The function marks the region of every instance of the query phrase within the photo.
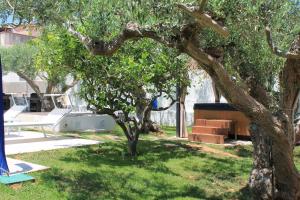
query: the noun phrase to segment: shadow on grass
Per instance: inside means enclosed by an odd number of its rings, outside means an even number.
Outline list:
[[[226,151],[227,150],[235,152],[233,153],[240,157],[247,158],[247,157],[251,158],[253,153],[253,149],[252,146],[250,146],[236,145],[238,146],[226,147]]]
[[[185,185],[182,187],[175,187],[174,185],[166,183],[163,179],[155,178],[151,181],[140,178],[131,173],[116,174],[115,172],[109,170],[92,173],[88,171],[82,171],[76,174],[70,173],[63,173],[57,169],[43,175],[43,180],[55,180],[56,187],[59,188],[59,192],[67,193],[67,199],[78,200],[86,199],[84,200],[105,199],[122,199],[126,200],[145,199],[170,199],[188,197],[197,199],[216,200],[222,199],[224,198],[212,195],[208,196],[205,191],[194,185]],[[134,179],[134,182],[131,180]]]
[[[106,165],[119,166],[130,166],[132,165],[140,167],[145,167],[153,165],[155,163],[159,162],[161,163],[169,160],[174,158],[178,159],[183,158],[190,156],[206,157],[208,155],[200,152],[196,150],[183,148],[179,143],[171,141],[145,141],[139,141],[138,148],[138,155],[135,159],[127,155],[127,144],[124,142],[108,142],[95,146],[84,147],[78,148],[76,155],[72,154],[66,156],[61,160],[68,162],[84,162],[89,165],[94,166]]]
[[[43,180],[53,185],[66,195],[68,199],[76,200],[83,199],[170,199],[184,197],[188,197],[198,199],[225,199],[223,195],[233,197],[240,195],[243,196],[243,192],[235,192],[208,193],[195,182],[186,180],[183,184],[179,182],[185,178],[178,171],[170,169],[166,162],[172,160],[180,160],[175,164],[182,165],[183,173],[185,170],[207,174],[207,176],[202,178],[212,182],[217,181],[230,180],[234,181],[234,178],[244,173],[248,173],[249,166],[243,166],[242,162],[235,159],[221,158],[204,153],[197,150],[188,148],[177,141],[149,141],[145,140],[139,142],[138,146],[139,152],[139,156],[134,159],[127,157],[124,153],[127,149],[127,144],[123,142],[108,142],[103,144],[86,147],[77,148],[75,152],[67,154],[60,159],[62,161],[75,166],[79,163],[85,166],[83,169],[65,170],[53,169],[42,175]],[[204,163],[202,168],[189,165],[188,161],[194,159],[199,160]]]

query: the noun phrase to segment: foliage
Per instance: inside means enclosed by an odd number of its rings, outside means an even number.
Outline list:
[[[243,0],[237,2],[233,0],[226,1],[214,0],[209,0],[208,9],[215,19],[229,28],[231,35],[229,39],[225,40],[218,38],[216,34],[209,30],[204,30],[199,37],[202,48],[223,48],[223,56],[224,64],[229,72],[239,83],[242,79],[248,83],[253,81],[263,85],[271,95],[277,95],[278,89],[278,74],[283,65],[282,60],[272,55],[268,48],[265,38],[264,28],[268,23],[272,28],[275,34],[275,41],[280,41],[279,46],[287,49],[289,45],[299,31],[299,26],[296,25],[300,18],[299,6],[297,5],[297,1],[267,1],[261,0],[255,1]],[[21,1],[14,2],[14,13],[17,18],[24,18],[28,20],[29,12],[32,20],[34,15],[36,22],[47,23],[56,23],[60,24],[68,22],[72,22],[80,32],[93,38],[99,38],[108,40],[119,34],[126,23],[130,21],[137,22],[142,25],[151,27],[158,30],[163,30],[160,34],[165,35],[173,34],[167,31],[169,27],[178,27],[178,31],[181,24],[195,20],[181,13],[173,1],[168,0],[156,1],[133,0],[129,1],[109,0],[59,1],[45,1],[39,2],[30,0],[25,2]],[[2,14],[12,13],[12,9],[5,5],[2,9]],[[195,3],[195,1],[187,0],[181,0],[176,3]],[[274,104],[278,104],[274,98]],[[25,10],[24,5],[27,6]]]
[[[34,67],[34,64],[33,57],[36,53],[36,48],[29,43],[24,43],[26,44],[19,44],[8,48],[2,47],[0,47],[0,53],[2,58],[3,66],[5,72],[11,72],[9,71],[15,72],[19,72],[17,71],[24,73],[29,77],[33,79],[37,76],[37,72]]]
[[[56,92],[60,92],[60,90],[66,86],[66,77],[71,74],[71,67],[74,63],[73,64],[73,55],[78,54],[76,51],[76,46],[73,47],[74,51],[72,51],[72,44],[66,47],[66,42],[61,38],[56,38],[52,35],[48,35],[48,38],[41,38],[32,40],[28,42],[14,45],[10,47],[0,47],[0,51],[2,58],[4,70],[6,72],[14,72],[22,74],[32,81],[39,77],[43,80],[47,81],[47,83],[55,88]],[[55,92],[51,91],[52,87],[49,87],[50,91],[45,92]],[[68,52],[68,56],[66,56],[66,52]],[[71,53],[74,53],[72,56]]]
[[[54,28],[52,28],[45,29],[42,35],[34,41],[34,45],[37,49],[37,52],[34,56],[34,66],[37,71],[41,72],[41,74],[45,74],[43,78],[47,80],[58,87],[62,88],[66,87],[66,77],[69,77],[76,81],[76,77],[72,70],[76,63],[77,59],[80,54],[81,45],[73,39],[67,36],[66,31],[58,29],[54,30],[60,33],[54,34],[52,33]]]
[[[123,48],[116,54],[111,57],[95,57],[91,56],[83,62],[81,66],[75,70],[82,81],[81,88],[81,96],[88,102],[89,108],[98,113],[111,115],[122,128],[129,142],[129,151],[132,156],[136,154],[136,145],[139,138],[139,134],[144,131],[144,128],[148,122],[146,118],[152,109],[152,102],[158,97],[163,96],[175,102],[175,89],[176,84],[184,81],[189,82],[182,76],[186,70],[184,60],[175,57],[176,53],[159,45],[155,45],[149,41],[140,41],[138,46]],[[171,54],[175,56],[172,57],[168,56]]]
[[[112,57],[96,57],[92,55],[85,49],[83,45],[65,32],[53,27],[53,29],[48,29],[36,43],[39,50],[37,54],[36,61],[37,66],[41,66],[46,72],[50,71],[54,78],[61,72],[72,72],[80,81],[81,87],[81,97],[87,102],[90,109],[97,113],[108,114],[115,118],[118,124],[124,128],[124,132],[128,136],[128,140],[138,140],[138,135],[141,131],[146,113],[152,109],[152,103],[157,97],[164,96],[175,101],[175,87],[177,83],[189,84],[189,81],[183,75],[186,70],[186,60],[183,56],[179,57],[177,52],[147,40],[139,41],[137,46],[125,47]],[[137,106],[142,106],[142,116],[137,121],[131,116],[138,112]],[[115,112],[121,112],[125,117],[119,117]],[[55,66],[59,66],[59,70],[55,70]]]
[[[99,111],[105,109],[109,109],[114,112],[120,110],[129,113],[135,110],[136,103],[143,93],[147,93],[146,101],[147,99],[150,106],[152,100],[162,95],[166,96],[168,98],[174,98],[176,82],[183,81],[183,77],[180,77],[181,71],[185,70],[184,61],[176,58],[176,54],[174,52],[172,57],[168,56],[168,54],[172,54],[171,50],[165,48],[159,45],[155,45],[149,41],[141,41],[138,46],[126,47],[119,51],[117,54],[110,58],[104,57],[90,57],[85,64],[77,69],[82,80],[82,96],[87,100],[90,105],[95,107]],[[96,64],[91,64],[91,60],[95,60]]]
[[[231,35],[229,39],[225,41],[221,41],[215,37],[215,35],[209,32],[206,42],[207,47],[217,46],[224,46],[224,62],[229,72],[239,80],[246,82],[254,81],[262,85],[272,94],[278,91],[278,75],[283,66],[283,60],[273,55],[267,45],[265,33],[265,28],[268,24],[274,33],[274,39],[279,42],[278,45],[282,48],[288,50],[291,43],[299,32],[297,25],[300,19],[299,7],[292,1],[235,1],[210,1],[209,7],[219,19],[229,28]]]

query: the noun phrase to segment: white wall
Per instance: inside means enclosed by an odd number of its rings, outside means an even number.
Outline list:
[[[193,118],[194,112],[193,107],[195,103],[214,103],[214,96],[212,87],[211,80],[203,71],[199,70],[195,71],[189,73],[191,81],[191,85],[188,89],[188,94],[185,103],[186,107],[187,125],[193,125]],[[165,111],[153,112],[151,116],[152,120],[159,124],[163,125],[174,126],[176,125],[176,103],[172,107]],[[68,91],[70,95],[72,102],[74,106],[74,111],[78,111],[83,112],[87,111],[86,108],[86,103],[76,95],[80,91],[80,86],[78,83],[76,86]],[[164,107],[169,105],[169,100],[165,98],[159,98],[158,101],[159,107]],[[226,100],[222,97],[220,102],[226,102]]]
[[[214,98],[211,79],[206,75],[205,75],[203,71],[198,70],[198,71],[193,72],[189,73],[189,76],[191,80],[191,85],[188,89],[188,94],[185,101],[187,121],[187,125],[192,125],[193,123],[193,118],[194,112],[193,107],[195,103],[213,103],[215,99]],[[173,105],[172,107],[165,111],[156,112],[152,112],[151,116],[152,120],[159,124],[163,125],[174,126],[176,125],[176,105]],[[169,100],[160,98],[159,100],[158,98],[159,103],[159,107],[163,107],[168,105],[168,101]],[[222,96],[221,101],[222,102],[226,102],[226,101]]]

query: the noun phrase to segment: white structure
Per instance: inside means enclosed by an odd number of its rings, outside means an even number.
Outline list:
[[[70,131],[74,132],[91,131],[93,132],[98,131],[112,131],[116,125],[116,124],[112,117],[105,115],[99,115],[93,114],[88,112],[86,108],[86,104],[77,94],[79,90],[79,85],[76,85],[71,89],[67,92],[71,99],[73,105],[72,112],[61,121],[59,123],[54,129],[56,132],[63,131],[67,132]],[[30,94],[34,92],[28,84],[20,78],[17,74],[11,72],[3,76],[3,89],[4,93],[23,93]],[[18,118],[19,121],[31,122],[34,121],[40,121],[41,115],[48,114],[46,113],[22,113]],[[46,82],[41,80],[34,81],[39,85],[42,93],[44,93],[46,89]]]
[[[77,132],[100,132],[111,131],[115,128],[116,124],[114,119],[111,117],[107,115],[102,115],[83,113],[85,114],[78,112],[72,112],[62,120],[59,124],[55,129],[55,131],[59,131],[70,132],[68,131]]]
[[[193,107],[195,103],[210,103],[215,101],[213,92],[211,79],[200,70],[192,72],[188,74],[191,80],[191,85],[188,89],[188,94],[186,98],[185,104],[186,110],[187,124],[188,126],[193,124],[193,118],[194,112]],[[175,103],[172,107],[165,111],[156,112],[152,112],[151,116],[152,120],[161,125],[174,126],[176,125],[176,106]],[[158,98],[159,107],[163,107],[168,105],[168,100],[163,98]],[[226,102],[226,100],[222,97],[220,102]]]

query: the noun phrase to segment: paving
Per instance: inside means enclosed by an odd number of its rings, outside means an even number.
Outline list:
[[[12,155],[17,154],[34,152],[50,150],[75,147],[89,145],[99,144],[100,141],[84,139],[79,138],[65,137],[54,134],[47,134],[46,138],[43,133],[28,131],[21,131],[19,132],[13,132],[5,136],[5,147],[6,155]]]
[[[20,160],[9,158],[7,158],[7,161],[10,172],[10,175],[12,175],[20,173],[27,173],[44,170],[49,169],[49,167],[44,166],[27,162]]]
[[[6,155],[12,155],[17,154],[34,152],[51,150],[58,149],[75,147],[89,145],[99,144],[99,141],[70,137],[66,137],[60,136],[56,134],[46,134],[46,138],[43,133],[30,131],[20,131],[16,132],[12,132],[5,135],[5,147]],[[48,169],[48,167],[20,160],[9,158],[7,158],[7,161],[10,172],[10,175],[20,174],[27,173],[44,170]]]

